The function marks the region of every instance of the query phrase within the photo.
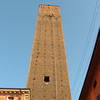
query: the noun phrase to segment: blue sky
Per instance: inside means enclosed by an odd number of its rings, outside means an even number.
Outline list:
[[[0,87],[3,88],[25,88],[26,86],[27,77],[30,59],[35,28],[39,5],[40,4],[59,5],[61,14],[63,27],[65,43],[67,57],[67,61],[69,74],[70,84],[71,90],[72,100],[78,100],[84,79],[92,53],[95,41],[98,31],[100,24],[100,8],[99,6],[100,2],[96,0],[0,0]]]

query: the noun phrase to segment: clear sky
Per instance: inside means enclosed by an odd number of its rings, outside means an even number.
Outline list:
[[[0,87],[3,88],[25,88],[27,79],[28,71],[30,60],[31,53],[33,40],[35,29],[36,21],[39,7],[39,3],[40,4],[59,5],[61,14],[63,27],[65,43],[67,57],[67,61],[69,74],[70,84],[71,90],[72,100],[78,100],[84,79],[92,53],[95,41],[98,31],[100,24],[100,8],[99,6],[100,2],[96,0],[0,0]]]

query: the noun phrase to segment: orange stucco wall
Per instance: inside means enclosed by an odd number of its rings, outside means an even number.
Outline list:
[[[98,64],[97,69],[92,82],[90,85],[91,85],[91,89],[90,87],[89,92],[86,100],[96,100],[96,98],[100,93],[100,64]],[[95,79],[97,83],[95,88],[94,89],[93,85],[95,81]]]
[[[0,100],[7,100],[8,95],[0,95]],[[22,99],[20,99],[21,95],[17,95],[19,96],[14,96],[14,100],[20,100]],[[22,100],[25,100],[23,95],[22,97],[23,99]]]
[[[24,88],[25,89],[19,88],[0,88],[0,100],[7,100],[11,99],[16,100],[30,100],[30,89]]]
[[[0,96],[0,100],[5,100],[6,97],[4,96]]]

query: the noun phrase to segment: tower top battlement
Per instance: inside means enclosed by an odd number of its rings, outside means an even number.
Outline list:
[[[52,15],[53,14],[57,16],[60,16],[60,6],[50,5],[39,5],[39,14],[42,15],[47,15],[45,14]]]
[[[46,7],[51,7],[49,6],[56,7],[61,7],[57,5],[50,5],[40,4],[39,7],[43,6]]]

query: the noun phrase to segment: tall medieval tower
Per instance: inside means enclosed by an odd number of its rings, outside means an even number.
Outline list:
[[[30,63],[28,75],[27,84],[27,88],[30,88],[31,90],[31,100],[71,100],[70,88],[69,83],[68,71],[67,66],[65,49],[63,33],[62,24],[60,13],[60,9],[59,6],[41,5],[39,7],[39,12],[38,14],[36,26],[35,33],[32,50]]]

